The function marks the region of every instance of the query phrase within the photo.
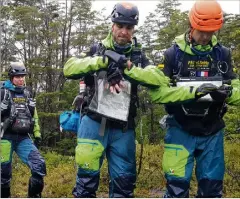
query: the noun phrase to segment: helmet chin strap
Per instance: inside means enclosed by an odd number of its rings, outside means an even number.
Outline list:
[[[192,37],[194,29],[192,26],[190,29],[189,35],[189,39],[188,37],[190,43],[192,43],[193,37]]]

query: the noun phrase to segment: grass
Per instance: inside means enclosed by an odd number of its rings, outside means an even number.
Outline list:
[[[53,152],[48,152],[46,153],[42,153],[45,158],[47,165],[47,175],[45,178],[45,187],[42,196],[48,198],[69,198],[73,197],[71,193],[75,182],[77,168],[73,156],[63,156]],[[161,161],[163,153],[163,144],[158,145],[145,145],[144,147],[143,162],[141,172],[138,177],[135,192],[135,196],[141,198],[143,197],[148,198],[161,197],[165,189],[165,181],[163,172],[161,166]],[[224,182],[224,197],[231,198],[240,197],[240,178],[239,180],[240,172],[240,157],[239,142],[233,143],[229,142],[225,142],[225,150],[226,172]],[[27,197],[27,190],[30,173],[29,169],[24,165],[21,162],[16,156],[14,156],[13,163],[13,176],[11,184],[12,197],[18,198]],[[101,179],[99,189],[97,195],[99,197],[108,197],[108,183],[109,181],[107,171],[107,164],[105,160],[101,169]],[[194,174],[191,183],[190,194],[191,198],[195,196],[197,189],[197,184]],[[137,161],[139,163],[140,145],[137,145]]]

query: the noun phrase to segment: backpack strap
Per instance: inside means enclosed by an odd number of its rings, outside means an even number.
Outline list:
[[[89,54],[90,56],[99,55],[103,55],[106,49],[104,45],[100,42],[101,43],[95,43],[90,46],[90,50]]]
[[[174,45],[175,55],[175,64],[173,65],[176,67],[172,70],[174,70],[174,74],[177,76],[179,76],[181,72],[183,66],[183,62],[186,52],[187,43],[186,42],[184,49],[184,50],[183,52],[177,44]]]
[[[30,91],[26,89],[24,89],[24,97],[27,101],[26,110],[28,116],[32,118],[34,114],[35,105],[35,102],[32,102],[34,101],[29,99],[31,98]],[[32,110],[30,110],[29,106],[33,107],[34,109]]]
[[[12,96],[11,91],[7,89],[5,90],[8,90],[9,96],[8,100],[10,101],[10,118],[12,118],[12,119],[16,117],[16,115],[17,115],[15,102],[13,100]]]
[[[27,99],[31,98],[30,97],[30,92],[26,89],[24,89],[24,97]]]
[[[3,94],[3,99],[1,101],[1,111],[7,110],[8,108],[9,101],[10,99],[10,95],[11,95],[9,90],[3,87],[1,89],[1,94]]]
[[[223,61],[223,53],[222,49],[223,49],[221,45],[219,44],[217,44],[217,45],[213,47],[213,52],[215,56],[215,60],[216,62],[221,61]]]
[[[4,89],[4,95],[3,100],[9,100],[11,98],[11,94],[9,90],[5,88]]]

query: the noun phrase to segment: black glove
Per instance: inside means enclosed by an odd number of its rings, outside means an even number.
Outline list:
[[[126,66],[127,59],[125,55],[123,55],[119,54],[114,51],[110,50],[106,50],[104,54],[104,56],[107,56],[109,61],[107,62],[109,63],[108,68],[107,75],[107,79],[111,87],[112,86],[116,84],[120,84],[119,83],[123,78],[123,71]]]
[[[36,137],[34,140],[34,144],[38,149],[40,146],[41,142],[41,138],[40,137]]]
[[[195,93],[196,100],[197,99],[198,99],[204,96],[217,90],[218,88],[218,87],[210,83],[204,83],[198,87]]]
[[[122,70],[118,68],[114,69],[116,70],[109,70],[107,73],[107,79],[110,85],[110,86],[114,86],[115,84],[119,84],[122,79],[123,81],[123,70]]]
[[[124,69],[126,66],[127,60],[128,60],[125,55],[118,54],[117,52],[111,50],[107,50],[104,52],[104,56],[108,57],[109,61],[109,63],[108,68],[110,69],[115,68]]]
[[[226,99],[226,98],[230,97],[232,93],[232,89],[233,89],[231,85],[227,85],[225,84],[221,86],[218,89],[213,92],[210,93],[211,96],[214,101],[220,102],[224,102]]]

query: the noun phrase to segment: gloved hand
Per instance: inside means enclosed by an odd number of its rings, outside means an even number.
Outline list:
[[[111,87],[112,86],[113,86],[120,83],[121,80],[123,80],[123,71],[127,65],[127,60],[128,60],[125,55],[118,54],[117,52],[110,50],[106,50],[104,54],[104,56],[108,57],[108,64],[107,79]]]
[[[34,140],[34,145],[39,149],[41,142],[41,138],[40,137],[36,137]]]
[[[123,77],[123,71],[118,68],[116,68],[115,71],[110,70],[110,71],[107,72],[107,79],[110,85],[110,86],[114,86],[115,84],[119,84],[121,80],[125,79]]]
[[[108,64],[109,62],[108,68],[111,69],[117,68],[122,69],[124,69],[126,67],[126,63],[128,59],[127,59],[125,55],[118,54],[117,52],[111,50],[107,50],[104,52],[104,56],[108,57],[109,61]]]
[[[204,83],[198,87],[195,93],[195,98],[198,99],[217,90],[219,88],[211,83]]]
[[[213,92],[210,93],[211,96],[214,101],[220,102],[224,102],[226,99],[227,98],[231,96],[233,87],[230,85],[225,84],[221,86],[218,89]]]

